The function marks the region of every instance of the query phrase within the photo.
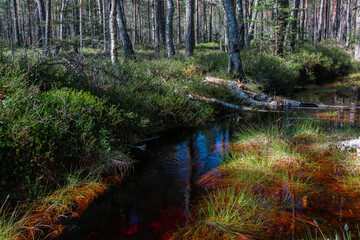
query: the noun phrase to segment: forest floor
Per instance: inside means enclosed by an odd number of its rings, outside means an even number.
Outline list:
[[[10,58],[8,48],[0,49],[0,111],[1,119],[0,124],[1,156],[0,181],[1,199],[5,202],[0,208],[0,239],[26,238],[30,236],[43,237],[47,234],[56,235],[62,231],[61,219],[79,215],[94,198],[105,191],[109,186],[119,183],[132,167],[132,159],[126,154],[128,150],[142,140],[157,136],[168,129],[178,127],[195,128],[216,117],[235,111],[214,103],[211,104],[189,99],[189,93],[216,99],[240,106],[244,104],[226,89],[203,84],[204,77],[208,75],[225,79],[234,79],[226,73],[229,53],[221,52],[217,43],[198,44],[194,56],[185,62],[182,45],[179,50],[179,54],[173,59],[167,59],[161,56],[154,56],[152,45],[136,46],[137,59],[132,61],[121,61],[115,66],[109,63],[108,56],[94,49],[83,49],[82,54],[74,55],[66,51],[52,58],[41,58],[33,49],[17,49],[14,58]],[[300,86],[357,71],[357,66],[349,55],[331,44],[313,45],[304,43],[295,52],[283,58],[274,55],[255,44],[253,49],[242,51],[243,66],[246,77],[242,81],[247,89],[254,92],[263,92],[273,95],[291,96],[292,89],[296,86]],[[16,201],[21,205],[13,212]]]

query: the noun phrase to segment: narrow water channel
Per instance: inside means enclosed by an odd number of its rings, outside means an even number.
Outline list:
[[[119,187],[110,191],[93,202],[81,217],[68,223],[66,232],[61,236],[62,240],[104,239],[108,240],[127,239],[161,239],[165,232],[173,230],[186,223],[191,205],[204,191],[196,184],[199,177],[210,170],[220,165],[222,157],[229,152],[229,144],[238,130],[238,126],[253,121],[266,121],[270,119],[293,117],[298,114],[304,115],[308,117],[330,120],[334,125],[340,125],[346,122],[358,124],[360,109],[354,108],[352,109],[290,109],[282,113],[245,113],[240,115],[222,119],[194,131],[180,130],[174,131],[156,140],[148,142],[142,149],[135,149],[132,154],[137,160],[134,171],[127,177]],[[331,84],[319,86],[310,86],[298,92],[296,100],[321,104],[351,105],[355,106],[359,101],[358,96],[341,97],[336,94]]]

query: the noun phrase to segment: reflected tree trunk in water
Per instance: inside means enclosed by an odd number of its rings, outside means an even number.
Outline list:
[[[189,171],[188,172],[186,181],[185,198],[185,204],[186,210],[188,213],[186,219],[186,226],[189,222],[190,218],[190,211],[192,200],[192,196],[194,196],[194,187],[196,183],[196,172],[198,171],[197,162],[196,155],[197,157],[196,144],[196,139],[194,139],[197,135],[193,135],[189,141],[188,146],[188,154],[189,158],[188,167]]]

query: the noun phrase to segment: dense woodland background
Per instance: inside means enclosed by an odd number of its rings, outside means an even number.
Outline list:
[[[95,48],[111,54],[111,58],[114,63],[118,58],[118,46],[122,45],[124,52],[124,58],[135,58],[134,45],[141,43],[153,44],[156,54],[167,54],[171,59],[176,53],[176,48],[180,43],[185,42],[187,57],[193,53],[195,44],[203,42],[219,42],[221,50],[231,52],[232,60],[231,68],[240,73],[238,51],[243,48],[250,48],[252,38],[257,40],[260,47],[269,48],[275,53],[281,56],[286,52],[290,52],[296,47],[296,40],[320,41],[330,39],[348,46],[354,42],[358,43],[357,31],[360,31],[360,11],[357,7],[360,1],[352,0],[297,0],[293,1],[285,0],[238,0],[224,0],[220,1],[210,0],[177,0],[175,4],[173,0],[54,0],[0,0],[0,38],[6,39],[12,46],[35,47],[43,50],[43,55],[54,55],[71,46],[74,53],[82,53],[84,48]],[[360,55],[357,44],[355,57]]]

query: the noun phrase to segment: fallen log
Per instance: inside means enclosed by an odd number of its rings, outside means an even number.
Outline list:
[[[204,79],[204,83],[213,84],[219,86],[224,86],[228,88],[232,93],[247,104],[254,106],[258,106],[267,108],[268,109],[275,109],[278,107],[278,103],[275,101],[259,101],[255,99],[261,99],[265,100],[268,99],[268,96],[264,94],[259,94],[253,93],[249,91],[243,90],[242,87],[241,83],[235,81],[231,81],[218,78],[212,77],[207,76],[205,80]]]
[[[274,100],[270,97],[265,94],[259,94],[243,89],[245,87],[241,83],[234,81],[226,80],[218,78],[207,76],[203,83],[212,84],[219,86],[224,86],[228,88],[232,93],[247,104],[254,106],[259,106],[271,110],[284,107],[302,107],[307,108],[314,107],[318,107],[317,104],[301,102],[287,99],[282,99]]]
[[[194,100],[199,100],[208,103],[216,103],[226,107],[242,111],[246,111],[248,112],[252,111],[261,112],[283,112],[281,111],[266,110],[254,108],[242,106],[240,106],[229,103],[213,98],[208,98],[206,97],[193,94],[189,94],[188,97],[189,99]]]

